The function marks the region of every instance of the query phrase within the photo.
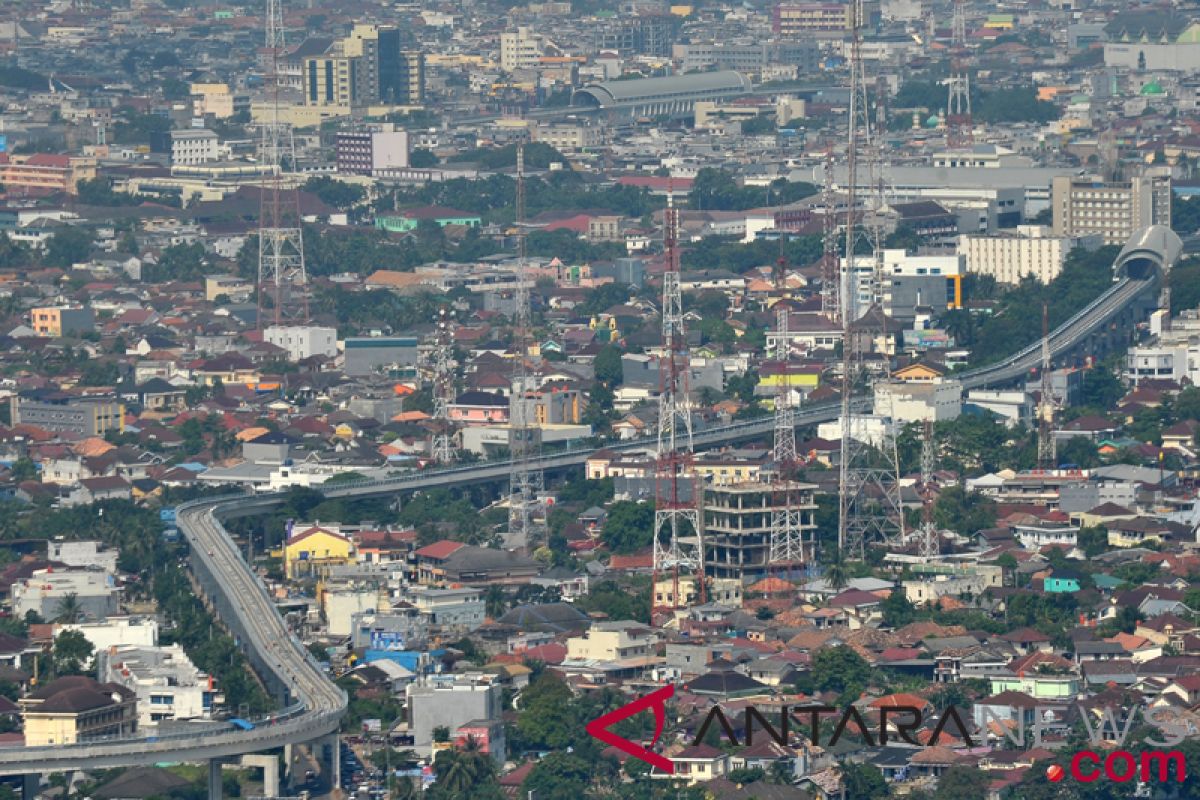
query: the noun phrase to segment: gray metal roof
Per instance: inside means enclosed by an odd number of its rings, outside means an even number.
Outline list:
[[[592,95],[603,106],[626,104],[646,100],[678,98],[709,94],[714,96],[747,93],[753,89],[750,79],[735,71],[717,71],[674,76],[618,81],[608,81],[589,85],[578,91]]]

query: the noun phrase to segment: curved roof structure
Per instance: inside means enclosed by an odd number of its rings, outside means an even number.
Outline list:
[[[753,87],[751,80],[736,71],[719,71],[675,76],[595,83],[578,90],[572,100],[573,105],[593,104],[605,108],[628,106],[646,102],[705,99],[715,97],[729,97],[750,92]]]
[[[1164,274],[1168,272],[1181,255],[1183,248],[1182,242],[1172,229],[1163,225],[1151,225],[1136,231],[1121,251],[1114,263],[1114,270],[1120,276],[1144,277],[1148,270],[1157,270]]]

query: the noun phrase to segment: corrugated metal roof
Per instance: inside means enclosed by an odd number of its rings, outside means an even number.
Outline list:
[[[621,104],[657,98],[666,99],[700,93],[725,91],[731,93],[748,92],[753,88],[750,80],[736,71],[716,71],[675,76],[604,82],[590,85],[579,91],[588,92],[598,99],[602,105]]]

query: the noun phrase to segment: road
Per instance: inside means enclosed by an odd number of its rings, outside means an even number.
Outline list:
[[[243,559],[218,519],[223,512],[241,513],[247,505],[241,498],[196,501],[177,508],[177,525],[192,547],[192,567],[202,582],[211,581],[219,594],[212,598],[223,621],[240,636],[245,651],[268,685],[291,687],[293,702],[277,713],[257,721],[254,730],[246,731],[230,728],[157,737],[140,734],[134,737],[95,739],[80,744],[34,747],[0,748],[0,776],[145,765],[163,762],[198,762],[255,753],[293,743],[308,742],[337,731],[348,701],[344,693],[329,679],[298,640],[290,634],[262,584]]]

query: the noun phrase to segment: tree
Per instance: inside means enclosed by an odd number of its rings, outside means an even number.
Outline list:
[[[610,389],[620,385],[623,381],[622,351],[616,346],[609,344],[600,349],[593,360],[594,373],[597,380],[601,382]]]
[[[414,148],[410,153],[409,158],[410,166],[414,168],[427,168],[435,166],[439,163],[437,156],[430,150],[423,148]]]
[[[325,204],[341,210],[347,210],[363,201],[366,195],[365,190],[360,186],[355,185],[323,175],[311,177],[301,188],[305,191],[313,193]]]
[[[968,492],[960,486],[955,485],[944,488],[939,494],[933,509],[934,522],[939,528],[970,536],[981,530],[993,527],[996,522],[995,503],[977,492]]]
[[[881,605],[884,626],[898,628],[911,622],[916,618],[916,610],[907,598],[903,588],[893,590]]]
[[[971,797],[983,797],[987,795],[990,778],[986,773],[978,769],[961,766],[951,766],[940,778],[934,795],[934,800],[958,800]]]
[[[81,228],[72,226],[66,226],[59,229],[47,242],[43,260],[49,266],[67,268],[77,263],[86,261],[89,255],[93,239],[91,234]]]
[[[834,692],[842,696],[844,701],[848,703],[857,699],[863,690],[870,684],[872,672],[869,664],[855,651],[847,645],[840,645],[835,647],[821,649],[813,657],[810,669],[812,682],[817,690]]]
[[[635,552],[652,544],[655,513],[652,504],[644,502],[620,501],[612,505],[607,514],[601,536],[603,542],[613,553],[626,554]]]
[[[53,669],[56,675],[60,676],[67,675],[82,674],[87,663],[93,654],[95,648],[80,631],[68,630],[60,633],[54,640],[52,652]]]
[[[592,781],[596,765],[574,753],[560,752],[552,752],[538,762],[522,784],[522,796],[537,798],[537,800],[577,800],[585,795]]]
[[[580,736],[587,721],[575,719],[572,691],[561,679],[548,672],[544,672],[523,691],[520,700],[520,713],[517,719],[516,728],[524,744],[538,749],[563,750],[573,745]]]
[[[843,782],[846,792],[846,797],[856,800],[876,800],[887,797],[889,789],[881,771],[872,765],[846,762],[842,764]]]
[[[826,581],[831,588],[838,589],[842,588],[848,583],[848,574],[845,562],[839,556],[826,568],[824,577]]]
[[[440,751],[434,761],[434,769],[438,777],[425,796],[431,800],[465,800],[477,798],[493,798],[499,796],[499,788],[496,782],[494,766],[489,756],[479,752],[466,752],[454,749]]]
[[[72,624],[80,622],[83,616],[83,611],[77,593],[68,593],[61,598],[56,605],[54,621],[59,623]]]

